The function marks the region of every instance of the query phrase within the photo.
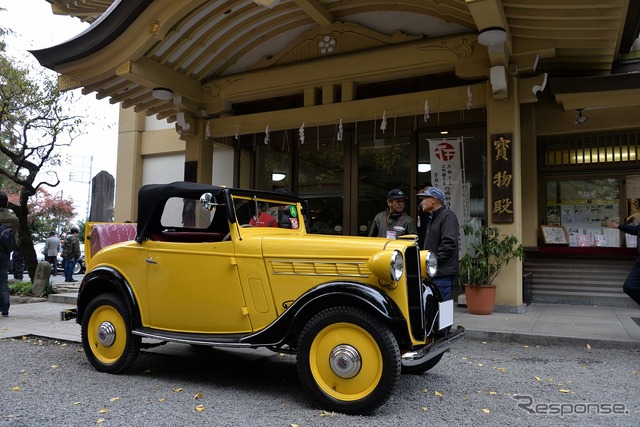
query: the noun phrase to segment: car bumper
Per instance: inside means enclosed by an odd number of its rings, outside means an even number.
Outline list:
[[[445,351],[458,341],[463,338],[465,331],[464,327],[458,325],[457,328],[448,332],[445,336],[425,346],[418,350],[405,353],[402,356],[401,362],[403,366],[415,366],[425,362],[437,356]]]

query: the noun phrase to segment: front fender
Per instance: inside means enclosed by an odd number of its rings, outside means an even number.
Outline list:
[[[127,280],[113,267],[99,267],[86,274],[81,283],[77,300],[77,323],[81,324],[84,313],[87,306],[94,297],[102,293],[116,293],[120,295],[127,305],[133,323],[131,326],[132,329],[141,324],[140,313],[137,301],[133,292]]]
[[[363,306],[374,311],[388,322],[406,322],[402,312],[393,300],[383,292],[370,286],[355,282],[340,281],[326,283],[311,289],[294,302],[287,309],[282,315],[266,328],[244,338],[240,341],[255,346],[276,346],[282,344],[290,333],[294,325],[300,322],[305,323],[324,308],[340,305],[354,305]]]

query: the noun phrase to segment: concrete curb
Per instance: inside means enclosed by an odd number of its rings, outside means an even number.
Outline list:
[[[546,346],[553,345],[572,345],[581,346],[586,348],[587,344],[594,347],[624,349],[627,350],[640,349],[640,343],[633,341],[614,340],[603,338],[591,338],[543,335],[532,333],[526,333],[495,331],[473,330],[466,328],[465,333],[465,338],[474,340],[487,341],[514,342],[529,345],[542,345]]]
[[[20,304],[31,303],[46,302],[48,298],[41,297],[25,296],[21,296],[11,295],[10,298],[10,304]]]

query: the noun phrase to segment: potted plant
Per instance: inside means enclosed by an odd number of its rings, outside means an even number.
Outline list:
[[[499,228],[492,226],[482,226],[475,228],[470,225],[463,225],[463,230],[470,248],[460,261],[460,279],[464,285],[468,311],[472,314],[489,314],[493,312],[495,300],[495,286],[493,282],[495,278],[506,265],[513,259],[524,260],[524,249],[517,237],[510,235],[500,235]]]

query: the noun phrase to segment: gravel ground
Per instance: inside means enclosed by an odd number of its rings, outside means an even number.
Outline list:
[[[0,365],[3,371],[0,389],[0,425],[17,426],[63,425],[70,426],[132,426],[145,425],[162,426],[203,425],[226,426],[424,426],[429,425],[482,426],[510,425],[531,426],[583,425],[602,426],[640,426],[640,350],[616,350],[562,346],[529,346],[513,343],[483,342],[467,339],[448,353],[430,373],[420,376],[403,375],[395,392],[385,406],[369,416],[350,416],[324,412],[305,396],[297,376],[294,356],[260,353],[239,355],[229,351],[192,348],[173,344],[142,352],[132,370],[123,376],[99,373],[90,366],[79,344],[30,337],[0,340]],[[625,412],[619,415],[596,414],[596,410]],[[530,414],[534,409],[544,414]],[[517,405],[528,406],[529,411]]]

